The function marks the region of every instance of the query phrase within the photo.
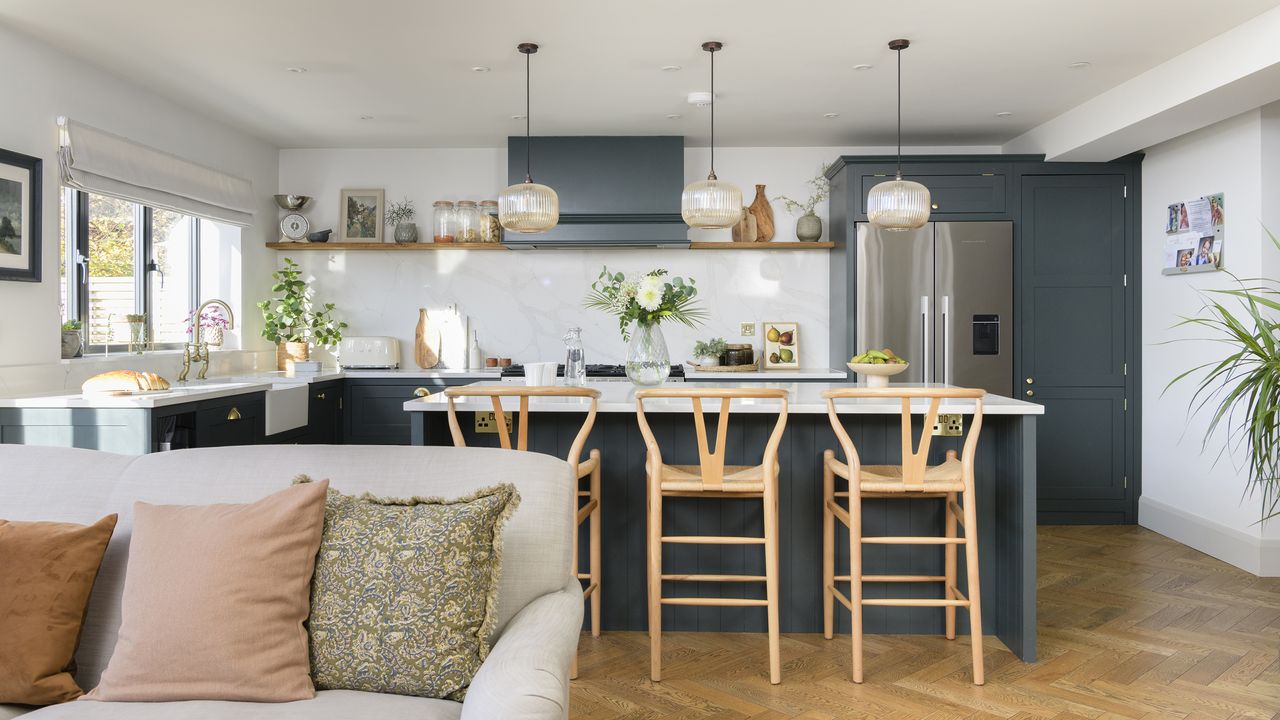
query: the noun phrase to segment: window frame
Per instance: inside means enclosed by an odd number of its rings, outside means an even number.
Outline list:
[[[88,322],[90,318],[89,297],[89,192],[63,186],[66,211],[62,221],[69,230],[64,261],[65,272],[67,320],[80,320],[84,325],[85,355],[100,355],[128,351],[128,337],[119,342],[89,344]],[[128,200],[134,208],[134,311],[147,317],[147,338],[154,338],[154,313],[155,299],[152,292],[152,274],[159,273],[163,282],[164,273],[156,266],[153,239],[154,208]],[[200,303],[200,253],[202,218],[183,214],[189,220],[187,272],[189,290],[186,309],[188,316]],[[180,350],[190,339],[189,335],[185,342],[151,343],[150,350]]]

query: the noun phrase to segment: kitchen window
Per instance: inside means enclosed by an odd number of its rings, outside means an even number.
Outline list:
[[[202,249],[202,237],[208,235],[216,241],[218,230],[212,221],[66,187],[62,192],[63,318],[82,322],[87,353],[113,352],[127,348],[130,333],[127,315],[144,313],[147,318],[147,336],[157,348],[178,348],[187,340],[187,316],[200,303],[201,256],[217,254],[217,248]]]

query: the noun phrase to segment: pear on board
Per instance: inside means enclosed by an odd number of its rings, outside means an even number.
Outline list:
[[[420,308],[418,321],[415,334],[415,360],[418,366],[423,369],[432,369],[439,363],[439,351],[430,347],[428,327],[428,314],[426,308]]]

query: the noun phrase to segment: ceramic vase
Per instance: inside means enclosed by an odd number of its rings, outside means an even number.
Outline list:
[[[412,243],[417,242],[418,236],[418,232],[416,223],[406,222],[400,222],[395,225],[394,236],[395,243]]]
[[[76,330],[69,330],[61,332],[61,359],[70,359],[82,356],[83,344],[81,332]]]
[[[625,370],[628,377],[634,384],[644,386],[658,385],[664,382],[670,374],[671,368],[668,349],[662,331],[657,323],[645,324],[637,323],[633,326],[625,363]]]
[[[816,214],[809,212],[797,219],[796,226],[796,235],[798,240],[804,242],[815,242],[819,240],[822,234],[822,221]]]
[[[766,194],[766,186],[762,184],[756,184],[756,196],[750,206],[750,212],[755,217],[756,225],[756,242],[770,242],[775,236],[775,227],[773,211]]]

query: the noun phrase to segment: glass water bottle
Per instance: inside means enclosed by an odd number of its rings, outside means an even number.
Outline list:
[[[585,383],[586,373],[584,350],[581,339],[581,327],[571,327],[562,338],[566,347],[566,357],[564,369],[564,384],[571,386],[580,386]]]

